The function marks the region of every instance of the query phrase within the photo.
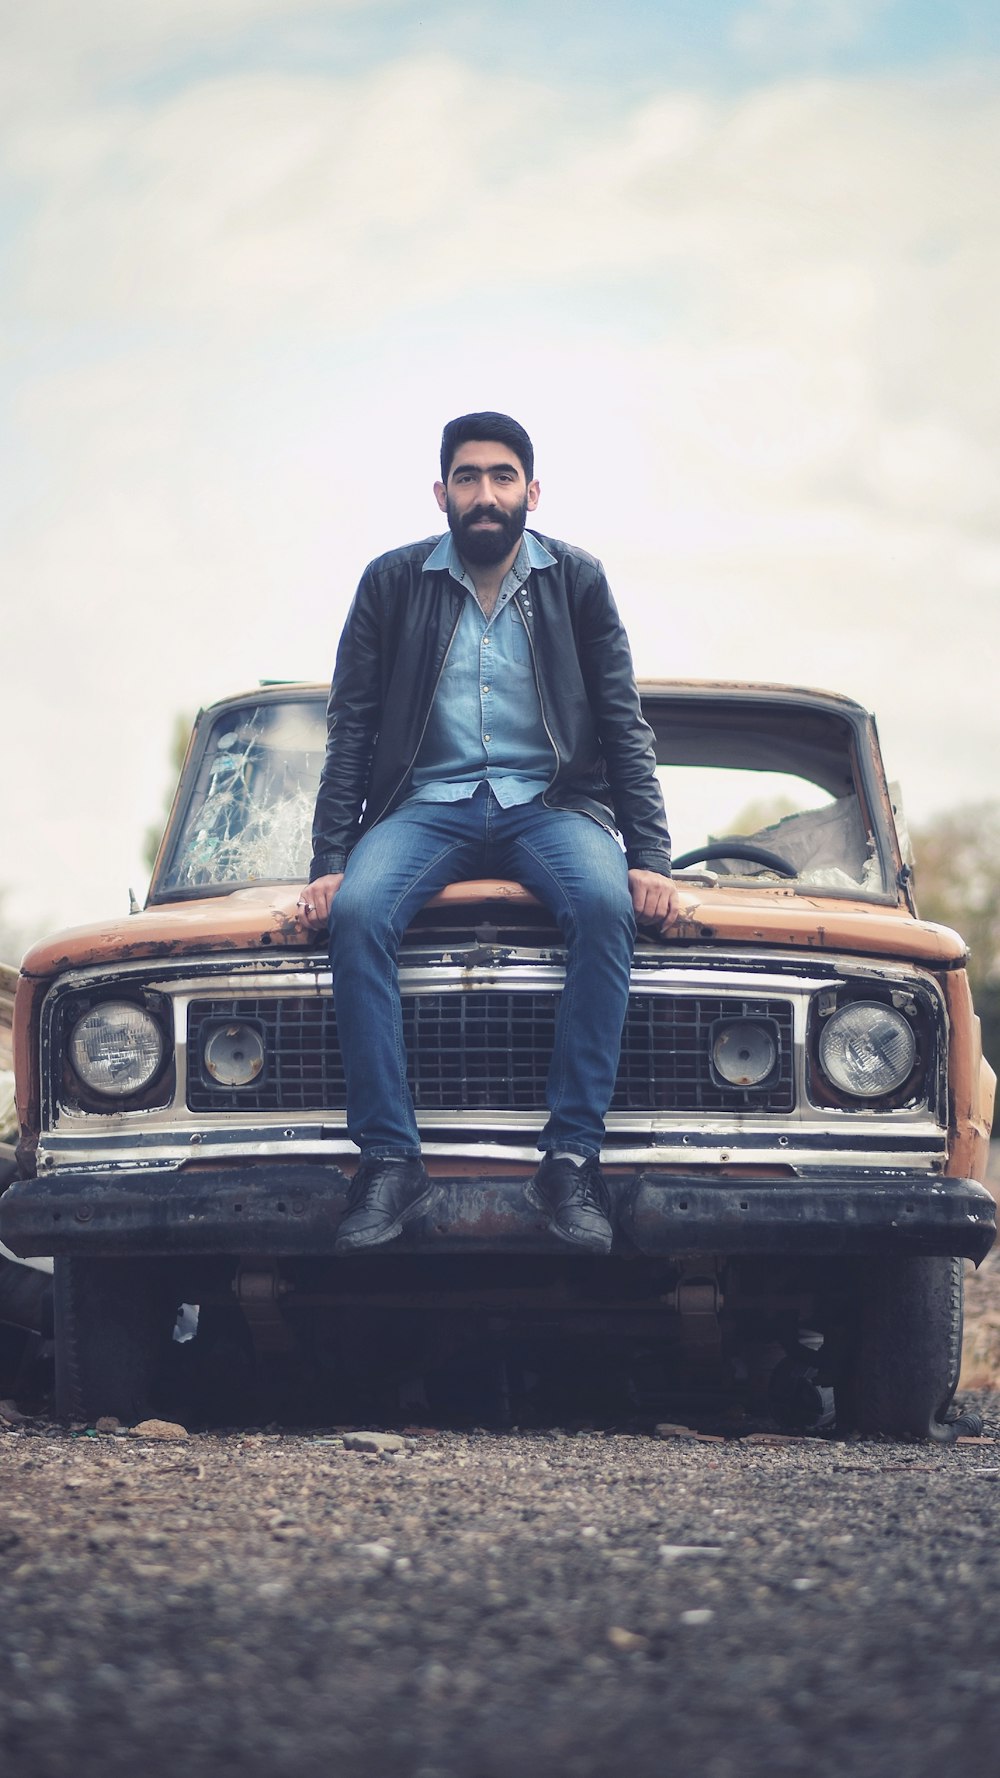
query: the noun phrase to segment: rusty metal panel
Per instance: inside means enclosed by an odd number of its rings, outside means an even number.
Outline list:
[[[704,1176],[623,1170],[608,1180],[617,1254],[633,1258],[699,1253],[851,1254],[892,1251],[984,1257],[995,1236],[996,1208],[989,1192],[975,1182],[893,1173],[822,1174],[809,1179],[706,1180]],[[275,1257],[331,1254],[347,1199],[348,1177],[337,1167],[306,1163],[260,1163],[234,1175],[231,1168],[66,1175],[16,1183],[0,1200],[0,1235],[14,1253],[185,1254],[225,1253]],[[431,1207],[392,1244],[393,1253],[492,1254],[560,1253],[584,1260],[593,1257],[560,1240],[525,1198],[525,1179],[500,1173],[476,1179],[437,1176]],[[337,1262],[350,1267],[353,1255]]]
[[[962,963],[968,952],[964,941],[950,929],[917,920],[900,907],[852,906],[850,902],[801,893],[783,886],[730,888],[700,884],[683,892],[681,917],[658,936],[669,949],[704,940],[883,956],[949,966]],[[31,947],[21,966],[25,977],[45,980],[70,969],[142,959],[257,950],[271,947],[300,948],[322,957],[326,951],[297,922],[295,906],[299,891],[295,886],[242,889],[209,898],[165,904],[119,920],[59,933]],[[493,882],[454,885],[427,905],[457,905],[483,901],[531,906],[531,900],[517,884]]]

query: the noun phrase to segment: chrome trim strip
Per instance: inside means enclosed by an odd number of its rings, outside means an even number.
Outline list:
[[[691,981],[716,982],[723,975],[788,992],[791,986],[815,987],[839,978],[919,980],[931,985],[936,980],[927,966],[901,959],[863,958],[847,953],[763,947],[727,953],[659,946],[637,949],[633,962],[633,985],[640,990],[652,974],[672,982],[679,973]],[[308,960],[300,953],[229,953],[214,961],[168,960],[150,957],[113,964],[93,965],[63,973],[52,982],[51,995],[104,982],[110,987],[124,979],[140,975],[149,988],[169,994],[206,990],[266,992],[272,984],[276,993],[292,991],[330,992],[331,976],[325,956]],[[489,971],[518,965],[532,967],[546,963],[561,968],[562,947],[508,946],[497,943],[496,947],[419,945],[404,952],[401,971],[453,967],[469,980],[482,965],[462,966],[463,949],[495,948],[503,957]]]
[[[852,1133],[842,1131],[809,1132],[809,1140],[759,1127],[750,1132],[744,1124],[690,1126],[657,1133],[639,1122],[627,1127],[620,1119],[611,1126],[601,1155],[606,1164],[644,1163],[721,1165],[739,1163],[796,1169],[866,1165],[941,1170],[947,1154],[946,1133],[927,1119],[904,1132],[887,1122]],[[39,1145],[38,1168],[49,1174],[88,1165],[134,1167],[187,1164],[196,1161],[307,1157],[325,1159],[356,1153],[353,1143],[331,1121],[320,1131],[301,1122],[250,1136],[240,1127],[164,1132],[107,1132],[52,1138]],[[437,1135],[424,1139],[424,1153],[476,1161],[491,1155],[536,1160],[537,1150],[526,1134],[543,1126],[542,1114],[530,1123],[514,1114],[496,1115],[480,1128],[496,1132],[493,1140],[477,1139],[475,1124],[456,1125],[453,1141]],[[647,1141],[620,1142],[632,1130]],[[432,1127],[438,1132],[450,1127],[440,1118]]]

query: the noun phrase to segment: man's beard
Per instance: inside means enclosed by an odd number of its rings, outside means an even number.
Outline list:
[[[449,498],[446,509],[449,527],[460,555],[469,564],[479,566],[496,566],[514,549],[523,533],[528,509],[526,498],[511,514],[494,507],[479,504],[461,516],[456,513]],[[471,529],[477,519],[488,518],[497,522],[488,529],[476,530]]]

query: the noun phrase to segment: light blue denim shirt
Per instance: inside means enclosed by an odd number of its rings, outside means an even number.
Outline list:
[[[555,771],[555,754],[544,727],[527,632],[513,597],[533,570],[553,565],[555,559],[533,535],[525,531],[515,562],[504,578],[494,611],[486,620],[450,533],[444,535],[424,564],[424,572],[446,568],[466,593],[464,609],[450,647],[415,764],[408,801],[457,801],[471,797],[485,778],[502,807],[528,803],[545,790]]]

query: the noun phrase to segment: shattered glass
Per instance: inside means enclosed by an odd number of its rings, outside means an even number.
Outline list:
[[[816,890],[831,889],[846,893],[881,894],[885,888],[874,838],[856,793],[833,797],[812,781],[785,773],[713,767],[688,766],[660,769],[676,858],[705,845],[737,836],[784,859],[794,869],[793,881]],[[717,876],[772,883],[783,880],[770,866],[735,855],[717,857],[695,868]]]
[[[857,798],[850,796],[831,801],[822,807],[794,812],[746,836],[747,840],[769,849],[795,866],[797,881],[818,888],[862,889],[869,893],[879,893],[883,884],[872,837],[866,832]],[[746,861],[715,860],[715,869],[744,876],[762,875],[766,867]]]
[[[216,723],[206,748],[185,821],[159,884],[160,890],[174,891],[199,887],[302,880],[308,875],[313,813],[326,742],[325,713],[320,703],[265,702],[228,710]]]

